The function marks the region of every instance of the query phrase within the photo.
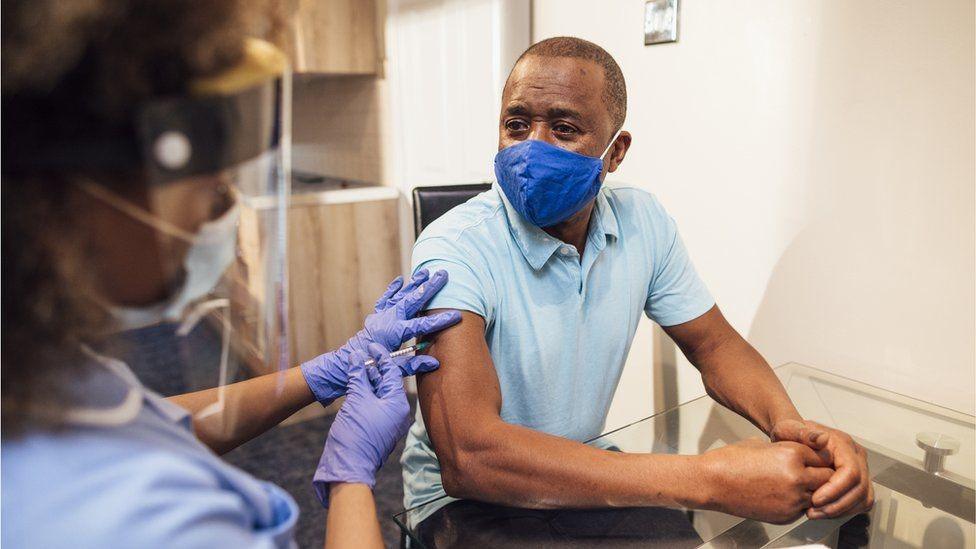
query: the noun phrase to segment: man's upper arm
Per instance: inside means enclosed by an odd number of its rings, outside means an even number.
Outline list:
[[[427,268],[432,272],[442,268],[449,273],[448,283],[426,307],[429,312],[446,309],[461,310],[461,322],[427,339],[433,344],[427,352],[440,361],[441,367],[436,371],[418,377],[419,402],[428,434],[440,461],[443,482],[446,490],[450,491],[463,463],[470,464],[469,458],[484,447],[486,430],[495,422],[500,422],[501,391],[485,338],[486,329],[493,321],[497,298],[490,268],[492,261],[485,256],[485,249],[477,244],[479,235],[436,234],[428,237],[422,236],[413,249],[413,269]]]
[[[704,357],[710,354],[723,343],[738,336],[737,332],[731,327],[717,306],[712,306],[706,313],[684,323],[663,327],[665,333],[676,343],[683,353],[697,368],[701,369]]]
[[[494,304],[496,300],[493,283],[486,260],[477,253],[473,246],[464,244],[450,238],[440,237],[423,238],[414,245],[413,256],[414,272],[425,267],[432,273],[438,270],[446,270],[449,276],[447,285],[436,294],[426,308],[431,309],[456,309],[473,313],[490,323],[494,315]]]
[[[714,300],[696,271],[677,229],[676,223],[653,197],[648,196],[649,201],[647,208],[651,226],[652,272],[645,305],[645,313],[653,320],[663,327],[685,323],[702,315],[716,305]]]
[[[428,434],[441,463],[445,486],[450,482],[451,467],[463,460],[465,452],[477,451],[479,442],[485,441],[480,435],[496,421],[500,421],[501,395],[499,383],[485,339],[485,321],[481,316],[464,311],[460,323],[432,336],[428,353],[437,358],[441,365],[438,370],[418,376],[419,402]]]

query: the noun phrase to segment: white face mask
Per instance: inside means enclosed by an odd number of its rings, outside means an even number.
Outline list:
[[[171,299],[164,313],[163,318],[170,321],[179,320],[186,306],[211,292],[216,286],[227,269],[235,258],[237,231],[240,214],[240,204],[236,201],[233,206],[219,218],[203,224],[193,240],[184,260],[184,270],[186,274],[182,287]]]
[[[101,186],[86,181],[80,185],[83,190],[124,213],[162,232],[188,242],[190,246],[183,261],[185,277],[181,286],[173,295],[163,302],[146,307],[135,308],[113,306],[109,307],[123,329],[132,329],[164,321],[176,321],[183,317],[188,305],[207,295],[214,289],[235,257],[238,224],[241,211],[239,199],[220,217],[203,224],[196,234],[190,233],[166,221],[135,206]]]

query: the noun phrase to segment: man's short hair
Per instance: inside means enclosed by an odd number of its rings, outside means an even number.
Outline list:
[[[623,126],[626,115],[627,96],[625,79],[619,65],[609,53],[597,44],[579,38],[560,36],[546,39],[536,43],[523,52],[516,62],[516,66],[524,58],[528,56],[576,58],[592,61],[601,66],[604,72],[605,83],[602,96],[610,115],[615,130]]]

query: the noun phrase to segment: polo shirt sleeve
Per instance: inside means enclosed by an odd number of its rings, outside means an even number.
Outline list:
[[[708,290],[696,271],[680,236],[675,222],[652,195],[646,195],[649,200],[647,211],[651,217],[652,272],[644,308],[645,314],[660,325],[665,327],[680,324],[697,318],[713,307],[715,302]]]
[[[431,273],[444,269],[448,274],[448,282],[434,297],[425,309],[454,309],[472,312],[481,316],[489,326],[494,318],[494,287],[485,261],[479,253],[468,249],[454,238],[438,236],[420,239],[414,246],[412,260],[413,272],[426,267]]]

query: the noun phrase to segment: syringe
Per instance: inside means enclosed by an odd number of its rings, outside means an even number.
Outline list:
[[[395,358],[424,350],[431,344],[428,342],[422,342],[399,350],[389,354],[391,358]],[[364,364],[368,367],[376,367],[376,361],[373,359],[369,359]]]

